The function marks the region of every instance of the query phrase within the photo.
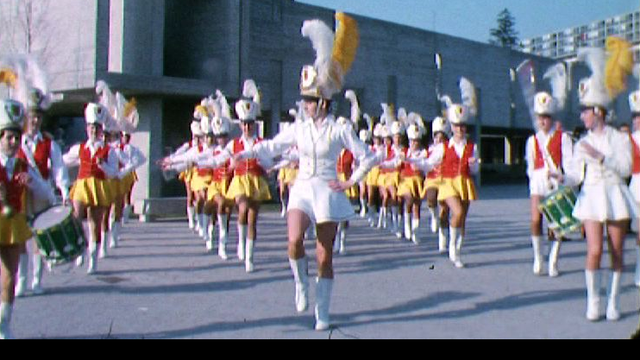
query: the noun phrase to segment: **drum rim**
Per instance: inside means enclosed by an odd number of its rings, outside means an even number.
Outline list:
[[[69,210],[69,215],[73,216],[73,207],[62,204],[58,204],[56,205],[52,205],[40,211],[32,216],[30,222],[30,226],[31,226],[33,230],[38,231],[44,230],[49,228],[51,227],[43,228],[37,228],[36,229],[35,224],[38,218],[39,217],[45,213],[55,208],[64,208]]]

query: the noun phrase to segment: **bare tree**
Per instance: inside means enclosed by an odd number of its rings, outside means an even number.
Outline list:
[[[50,0],[3,0],[0,6],[0,20],[4,27],[0,31],[1,35],[0,40],[3,50],[10,53],[29,54],[35,55],[44,66],[51,50],[51,40],[54,35],[50,20],[49,13]]]

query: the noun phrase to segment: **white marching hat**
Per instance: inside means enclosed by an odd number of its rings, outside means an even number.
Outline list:
[[[24,120],[25,112],[23,105],[19,102],[14,100],[6,99],[4,100],[0,99],[0,131],[8,129],[22,130]]]
[[[244,82],[243,91],[243,98],[236,102],[235,106],[236,114],[241,121],[255,121],[261,112],[261,97],[260,92],[253,80],[249,79]]]
[[[632,115],[639,114],[640,114],[640,90],[636,90],[629,95],[629,104]]]
[[[107,109],[103,105],[96,103],[88,103],[85,108],[84,114],[85,116],[85,120],[87,124],[98,124],[104,126],[107,122],[110,116]]]
[[[450,126],[448,122],[442,117],[438,116],[432,121],[432,134],[434,135],[438,132],[442,132],[446,134],[447,136],[450,132]]]
[[[446,115],[449,123],[455,125],[468,123],[470,118],[476,115],[477,111],[477,101],[475,93],[475,86],[467,79],[461,76],[459,83],[462,101],[461,104],[451,103],[450,99],[447,97],[447,104]]]

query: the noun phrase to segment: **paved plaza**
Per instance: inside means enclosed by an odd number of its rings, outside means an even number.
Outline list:
[[[480,200],[472,204],[467,224],[467,236],[461,253],[465,269],[455,269],[446,256],[438,253],[436,236],[430,232],[425,211],[419,232],[422,243],[417,246],[405,240],[399,241],[387,231],[372,229],[360,217],[352,223],[348,234],[347,255],[334,257],[335,281],[331,307],[332,331],[318,332],[313,330],[313,308],[302,314],[295,313],[293,279],[288,265],[285,221],[277,211],[265,211],[260,215],[254,273],[247,274],[236,256],[236,231],[233,216],[228,251],[230,259],[224,262],[214,253],[207,253],[203,241],[187,229],[186,219],[164,219],[149,223],[130,222],[124,227],[119,248],[111,250],[108,258],[99,261],[97,274],[90,276],[70,265],[59,266],[42,278],[47,294],[17,298],[12,325],[16,338],[189,338],[362,339],[385,338],[628,338],[638,325],[639,291],[633,284],[635,245],[631,235],[626,242],[625,268],[620,299],[621,319],[615,323],[604,320],[593,323],[586,320],[586,292],[584,278],[585,242],[576,238],[563,244],[560,255],[559,278],[533,275],[531,244],[529,238],[529,205],[526,186],[483,187]],[[310,276],[316,275],[314,241],[306,241],[306,247],[310,260]],[[609,258],[605,251],[603,267],[607,269],[603,282],[603,313],[605,285],[609,282]],[[310,286],[310,303],[314,305],[315,287]]]

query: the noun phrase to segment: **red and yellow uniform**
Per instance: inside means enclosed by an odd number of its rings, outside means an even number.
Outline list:
[[[234,171],[234,175],[226,195],[227,199],[232,200],[239,196],[246,196],[249,200],[263,202],[271,199],[268,183],[264,177],[265,172],[256,159],[244,159],[237,163]],[[232,145],[232,154],[236,154],[244,150],[244,142],[239,138],[233,140]],[[263,139],[255,137],[254,144],[259,143]]]
[[[70,192],[70,199],[80,202],[88,206],[102,206],[106,207],[111,205],[115,195],[109,185],[106,175],[98,164],[107,162],[110,150],[110,145],[101,145],[92,156],[90,148],[83,143],[79,145],[79,155],[80,165],[77,179]]]
[[[4,166],[0,166],[0,183],[4,188],[6,196],[6,202],[13,210],[13,216],[7,217],[0,215],[0,246],[5,246],[23,244],[33,236],[27,222],[26,213],[24,204],[26,196],[26,190],[25,186],[19,184],[17,180],[19,174],[28,173],[28,165],[26,161],[16,158],[14,161],[14,167],[12,175],[10,179]],[[0,201],[0,214],[4,207]]]
[[[441,166],[441,174],[443,183],[439,188],[438,201],[444,200],[450,197],[457,196],[463,201],[471,201],[477,199],[476,189],[471,174],[471,170],[469,164],[469,159],[473,157],[475,146],[472,142],[467,141],[464,147],[461,158],[450,140],[445,145],[444,157]]]

